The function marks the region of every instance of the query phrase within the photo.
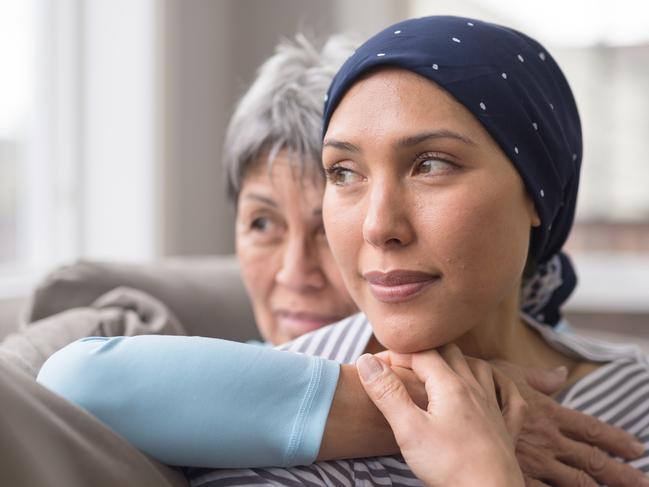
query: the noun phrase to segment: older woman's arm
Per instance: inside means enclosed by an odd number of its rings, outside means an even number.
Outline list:
[[[219,467],[284,466],[313,463],[318,451],[339,374],[339,363],[316,357],[277,351],[272,348],[199,337],[139,336],[110,338],[96,337],[79,340],[53,355],[42,367],[37,380],[43,385],[87,410],[143,451],[163,462],[174,465]]]

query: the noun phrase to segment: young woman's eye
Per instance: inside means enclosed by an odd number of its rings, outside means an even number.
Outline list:
[[[419,175],[442,175],[450,173],[457,169],[457,165],[449,161],[440,158],[438,157],[426,156],[421,158],[419,162],[416,165],[414,172]]]
[[[356,182],[360,180],[360,175],[348,168],[338,165],[334,165],[326,169],[326,174],[327,182],[335,185],[342,186],[350,184]]]

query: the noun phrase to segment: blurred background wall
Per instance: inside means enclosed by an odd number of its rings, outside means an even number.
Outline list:
[[[279,40],[303,31],[322,41],[332,33],[341,31],[357,33],[363,38],[397,19],[408,17],[407,3],[383,0],[361,1],[284,0],[274,1],[245,0],[233,1],[194,0],[166,0],[163,38],[166,115],[164,136],[166,172],[162,254],[197,254],[233,252],[232,213],[224,198],[219,158],[224,131],[236,101],[254,77],[256,68],[271,54]]]
[[[232,212],[224,197],[220,158],[224,131],[236,101],[279,40],[303,31],[322,41],[333,32],[348,32],[364,38],[395,21],[425,14],[459,14],[504,23],[533,35],[549,47],[564,69],[574,89],[583,118],[585,155],[577,225],[569,246],[581,271],[582,283],[571,305],[583,313],[620,313],[641,317],[649,312],[649,9],[643,0],[593,1],[425,0],[0,0],[0,303],[20,302],[43,274],[59,264],[81,258],[141,261],[169,256],[230,253],[233,249]]]

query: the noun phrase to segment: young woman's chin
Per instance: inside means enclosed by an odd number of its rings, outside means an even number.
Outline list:
[[[379,310],[371,310],[367,313],[377,339],[385,348],[398,353],[413,353],[436,348],[456,340],[471,330],[470,320],[452,316],[448,313],[428,308],[422,309],[411,309],[407,311],[402,310],[391,313]]]

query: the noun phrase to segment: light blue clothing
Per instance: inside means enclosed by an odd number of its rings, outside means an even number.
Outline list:
[[[210,338],[149,335],[111,338],[101,337],[84,338],[62,349],[47,360],[37,378],[40,383],[90,412],[141,450],[162,462],[173,465],[214,467],[287,466],[309,464],[316,460],[339,375],[339,364],[323,358],[275,350],[271,348]]]

